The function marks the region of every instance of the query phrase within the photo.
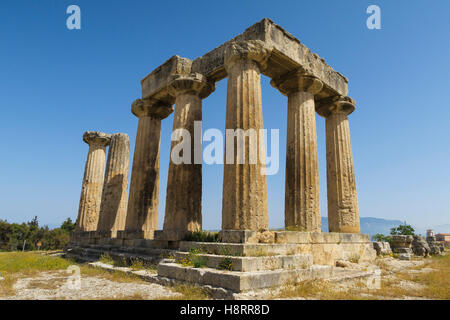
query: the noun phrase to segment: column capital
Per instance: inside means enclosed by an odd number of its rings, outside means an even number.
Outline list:
[[[172,95],[176,97],[181,94],[193,94],[197,95],[202,99],[203,99],[210,95],[215,89],[215,83],[208,81],[206,77],[199,73],[193,73],[188,76],[182,75],[174,75],[168,85],[168,92]]]
[[[256,62],[260,69],[265,69],[266,67],[267,61],[271,53],[272,49],[267,46],[263,41],[259,40],[250,40],[246,41],[234,41],[229,44],[225,49],[224,54],[224,64],[225,68],[229,73],[229,69],[235,64],[243,61],[250,60]]]
[[[299,68],[282,75],[282,76],[271,80],[271,85],[280,91],[284,95],[288,95],[292,93],[299,92],[308,92],[315,95],[321,91],[323,87],[323,82],[316,77],[312,75],[303,68]]]
[[[326,118],[332,113],[343,113],[348,115],[354,111],[356,102],[351,98],[347,96],[336,95],[331,97],[326,98],[316,101],[316,112],[320,115]]]
[[[89,145],[93,145],[108,146],[110,143],[111,139],[111,135],[102,132],[94,131],[86,131],[83,135],[83,141]]]
[[[131,111],[135,116],[139,118],[149,116],[160,119],[163,119],[169,116],[173,111],[173,107],[168,104],[158,100],[150,98],[143,99],[139,99],[135,100],[132,104]]]

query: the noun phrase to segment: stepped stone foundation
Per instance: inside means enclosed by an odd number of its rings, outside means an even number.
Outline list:
[[[236,37],[194,60],[173,56],[141,81],[142,97],[133,102],[131,112],[138,118],[138,122],[128,201],[126,205],[129,146],[127,135],[92,133],[84,140],[90,145],[76,230],[66,251],[68,256],[84,260],[95,260],[106,252],[114,259],[158,263],[158,278],[187,282],[238,292],[281,286],[289,282],[320,278],[328,279],[336,275],[336,261],[369,262],[375,259],[376,252],[368,236],[360,234],[359,214],[348,116],[355,110],[355,101],[348,96],[348,80],[289,33],[268,19],[264,19]],[[237,130],[264,130],[261,88],[261,74],[271,78],[271,85],[288,97],[287,145],[285,192],[285,231],[269,231],[268,205],[264,142],[258,137],[233,135],[225,139],[226,148],[233,147],[233,152],[225,156],[222,205],[222,229],[216,237],[202,232],[202,153],[196,153],[194,146],[201,147],[201,127],[196,127],[196,121],[202,120],[202,101],[214,91],[216,82],[228,77],[225,128]],[[161,121],[174,111],[171,153],[178,152],[177,146],[181,137],[179,129],[187,130],[193,138],[191,159],[177,163],[170,157],[163,228],[158,230],[159,181]],[[316,112],[326,120],[327,176],[329,233],[321,233],[316,121]],[[105,148],[110,145],[105,179]]]

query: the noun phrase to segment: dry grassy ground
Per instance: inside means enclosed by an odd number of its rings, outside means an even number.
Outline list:
[[[367,280],[357,280],[340,283],[335,283],[324,281],[309,281],[286,286],[280,290],[272,293],[270,298],[275,299],[315,299],[338,300],[358,300],[413,299],[433,299],[450,300],[450,252],[447,251],[445,255],[424,259],[417,258],[413,261],[401,261],[391,258],[385,258],[377,259],[376,264],[381,270],[380,286],[368,289]]]
[[[0,299],[184,299],[191,299],[198,300],[211,298],[200,287],[187,285],[180,285],[170,288],[147,282],[135,275],[116,271],[111,271],[82,264],[78,264],[73,261],[43,254],[15,252],[11,253],[0,253],[0,269],[2,280],[0,280]],[[331,299],[335,300],[346,299],[439,299],[450,300],[450,252],[446,251],[446,255],[411,261],[401,261],[390,257],[377,259],[376,264],[381,270],[380,287],[373,289],[367,288],[367,279],[347,281],[340,283],[324,281],[309,281],[285,286],[279,290],[270,290],[251,298],[288,299]],[[75,290],[68,288],[67,283],[69,275],[66,270],[71,265],[77,265],[80,269],[82,290]],[[136,270],[145,270],[151,273],[155,272],[154,266],[144,266],[136,262],[132,267]],[[103,262],[109,262],[107,257],[102,257]]]
[[[178,286],[170,288],[147,282],[135,275],[116,271],[110,271],[81,264],[63,258],[28,252],[6,252],[0,254],[0,269],[2,280],[0,280],[0,299],[112,299],[204,299],[209,297],[199,288],[190,286]],[[76,266],[80,268],[81,289],[74,289],[68,286],[68,280],[71,274],[66,271],[69,266]],[[155,273],[154,268],[146,269],[140,264],[136,263],[133,268]]]

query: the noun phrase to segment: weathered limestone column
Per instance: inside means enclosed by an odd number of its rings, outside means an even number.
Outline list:
[[[233,145],[229,145],[228,138],[225,143],[225,155],[223,189],[222,218],[222,230],[251,230],[260,231],[268,229],[268,213],[266,177],[264,173],[265,165],[265,157],[264,144],[260,145],[259,129],[263,129],[263,120],[261,96],[260,68],[263,67],[269,53],[259,41],[231,43],[225,52],[225,67],[228,75],[227,94],[226,129],[231,130],[241,129],[245,132],[250,129],[254,130],[256,138],[252,139],[245,137],[244,155],[246,160],[238,164],[238,144],[236,138],[233,138]],[[228,149],[234,145],[234,154],[231,152],[231,157],[227,157]],[[252,162],[250,158],[252,152],[256,157],[256,161]],[[249,146],[251,140],[253,146]],[[228,163],[232,159],[233,163]]]
[[[80,199],[78,216],[76,226],[76,231],[96,231],[97,227],[100,208],[104,181],[105,163],[105,151],[111,140],[111,135],[100,132],[86,131],[83,136],[83,141],[89,145],[89,150],[86,163]]]
[[[318,163],[316,125],[314,95],[320,92],[323,86],[321,81],[314,77],[306,74],[303,70],[296,70],[271,81],[272,85],[279,89],[283,94],[288,96],[287,136],[286,157],[285,194],[285,228],[294,227],[300,231],[321,232],[320,200]]]
[[[169,166],[164,223],[164,231],[170,230],[182,233],[188,231],[199,231],[202,227],[202,211],[201,207],[202,193],[202,136],[201,123],[199,128],[194,129],[194,121],[202,121],[202,99],[206,98],[214,89],[214,84],[208,83],[205,77],[200,74],[193,74],[189,76],[178,76],[173,79],[169,86],[169,91],[175,98],[175,110],[173,124],[173,132],[179,138],[171,143],[171,150],[183,163],[175,163],[171,157]],[[174,148],[181,143],[185,143],[182,131],[183,130],[191,136],[185,138],[190,138],[190,150],[191,154],[189,158],[183,158],[182,151]]]
[[[356,188],[349,124],[347,116],[355,110],[355,101],[348,97],[337,96],[329,99],[320,101],[317,111],[320,115],[326,117],[327,183],[328,207],[328,220],[330,232],[356,233],[360,233],[360,224]]]
[[[171,106],[158,101],[147,99],[138,99],[132,105],[132,113],[139,118],[131,176],[129,197],[124,237],[131,239],[149,239],[153,238],[153,233],[158,227],[158,207],[159,185],[159,168],[160,146],[161,120],[167,117],[173,110]]]
[[[117,230],[124,230],[127,208],[127,198],[128,178],[130,155],[130,143],[128,135],[123,133],[117,133],[112,135],[107,161],[105,179],[100,210],[98,226],[98,231],[104,234],[105,237],[116,237]]]

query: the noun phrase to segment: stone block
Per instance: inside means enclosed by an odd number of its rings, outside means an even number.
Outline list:
[[[117,238],[120,238],[125,240],[138,239],[153,239],[154,237],[154,230],[147,231],[137,230],[119,230],[121,231],[117,231]]]
[[[399,253],[399,256],[398,256],[400,260],[411,260],[411,254],[409,253]]]
[[[184,267],[172,262],[161,262],[158,266],[158,276],[174,279],[186,282],[225,288],[237,292],[242,292],[261,289],[278,287],[286,284],[309,279],[325,278],[329,278],[333,276],[333,268],[330,266],[312,266],[307,269],[291,269],[266,271],[248,272],[223,271],[210,268],[200,268]]]
[[[142,97],[145,98],[151,97],[171,105],[175,102],[175,97],[169,94],[167,88],[174,76],[183,75],[189,75],[191,72],[192,61],[186,58],[184,58],[174,55],[144,78],[141,80],[142,92]]]
[[[412,250],[415,255],[420,256],[426,257],[430,255],[431,251],[431,250],[427,242],[424,237],[415,235],[413,238],[412,246]]]
[[[313,258],[311,254],[281,255],[273,256],[251,257],[244,257],[228,256],[209,254],[196,254],[196,256],[205,260],[206,267],[220,269],[220,265],[226,260],[231,264],[233,271],[249,272],[254,271],[272,270],[281,269],[305,269],[310,267],[313,263]],[[186,252],[178,252],[174,255],[177,259],[181,259],[190,257],[190,254]]]
[[[174,97],[168,92],[167,88],[174,75],[188,75],[194,73],[202,74],[212,81],[216,82],[226,77],[225,64],[225,51],[232,43],[250,41],[261,41],[270,52],[264,67],[261,72],[271,78],[276,78],[293,70],[301,68],[322,81],[324,85],[323,89],[317,96],[318,100],[335,94],[348,95],[348,80],[341,74],[335,71],[320,57],[305,46],[296,38],[269,19],[264,19],[246,30],[241,34],[226,42],[195,60],[173,56],[153,71],[141,81],[143,98],[151,97],[169,104],[174,104]]]
[[[373,246],[377,253],[377,255],[387,255],[392,253],[389,242],[373,242]]]
[[[158,230],[154,231],[154,239],[157,240],[176,241],[180,241],[184,239],[188,233],[187,231],[173,230]]]
[[[220,236],[223,243],[258,243],[259,241],[257,235],[258,231],[246,230],[223,230],[221,231],[220,232]]]

